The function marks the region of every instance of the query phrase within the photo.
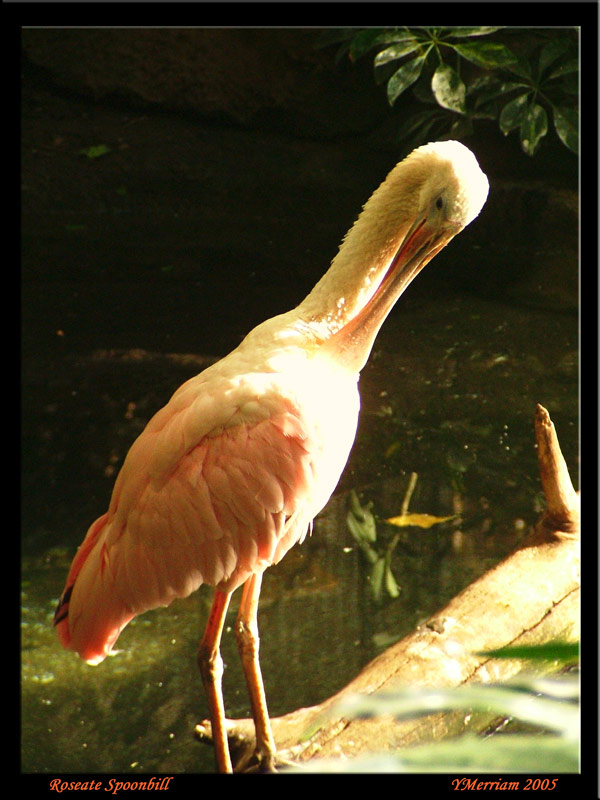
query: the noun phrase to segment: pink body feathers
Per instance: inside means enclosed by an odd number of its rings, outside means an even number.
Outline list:
[[[273,370],[266,353],[266,370],[239,376],[244,354],[244,342],[230,356],[184,384],[148,424],[130,450],[115,485],[108,512],[93,523],[72,564],[55,618],[61,644],[78,652],[88,663],[99,663],[109,653],[123,627],[137,614],[186,596],[205,583],[230,592],[252,575],[279,561],[296,542],[303,539],[315,514],[321,509],[335,487],[354,438],[358,408],[356,376],[347,375],[357,401],[346,403],[349,413],[337,413],[337,422],[331,420],[331,398],[313,390],[312,409],[318,396],[319,413],[308,417],[299,410],[305,406],[306,375],[300,362],[292,380]],[[343,420],[345,431],[339,433],[339,422]]]

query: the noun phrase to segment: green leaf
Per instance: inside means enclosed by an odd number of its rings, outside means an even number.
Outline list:
[[[579,773],[579,743],[558,737],[519,734],[490,736],[484,739],[468,734],[456,739],[440,741],[430,744],[412,746],[396,752],[387,751],[350,759],[311,759],[311,771],[324,774],[343,773],[381,774],[388,773],[449,773],[454,775],[464,773],[499,773],[498,777],[494,775],[456,778],[459,791],[473,788],[468,782],[487,783],[487,789],[507,790],[507,794],[523,785],[518,775],[505,775],[511,773],[551,774],[546,780],[548,790],[552,785],[554,773]],[[297,767],[285,772],[305,772],[305,767]]]
[[[540,105],[534,103],[528,108],[520,128],[520,138],[523,151],[528,155],[533,156],[537,149],[542,138],[546,135],[548,128],[548,118],[545,109]]]
[[[352,519],[354,531],[357,531],[356,537],[371,542],[375,542],[377,537],[375,519],[371,511],[372,502],[362,507],[354,489],[350,494],[350,509],[348,515]]]
[[[466,110],[466,90],[465,85],[455,70],[449,64],[441,64],[436,70],[432,78],[431,87],[433,93],[439,105],[449,110],[464,114]]]
[[[484,738],[470,733],[454,738],[404,749],[396,753],[377,753],[352,760],[313,761],[311,768],[320,772],[505,772],[555,773],[579,771],[579,682],[577,677],[562,677],[558,679],[527,678],[501,685],[470,684],[456,688],[428,689],[402,686],[391,692],[379,692],[364,696],[345,697],[330,710],[328,718],[348,717],[363,718],[392,715],[399,719],[423,716],[446,710],[456,710],[467,714],[478,711],[516,718],[530,724],[555,732],[554,735],[524,734],[495,734]],[[510,789],[511,775],[494,783],[493,789]],[[321,718],[322,726],[327,718]]]
[[[579,643],[552,641],[545,643],[536,645],[524,646],[507,646],[499,649],[483,651],[478,652],[477,655],[488,656],[492,658],[521,659],[540,661],[558,661],[569,663],[579,660]]]
[[[483,36],[503,29],[503,26],[492,27],[490,26],[481,26],[479,27],[458,27],[449,29],[449,36],[453,38],[472,37]]]
[[[379,557],[378,553],[370,546],[368,542],[355,536],[358,545],[369,564],[375,564]],[[350,528],[350,523],[347,519],[349,528]]]
[[[526,92],[511,101],[503,108],[499,118],[499,125],[502,132],[506,135],[515,128],[520,126],[525,118],[528,106],[528,98],[529,92]]]
[[[361,506],[356,494],[353,490],[350,494],[350,508],[346,517],[347,526],[369,563],[375,564],[379,557],[378,553],[369,544],[375,542],[377,537],[376,525],[374,517],[370,510],[371,502],[366,506]]]
[[[100,144],[102,145],[91,146],[87,148],[82,148],[79,153],[86,156],[91,159],[94,159],[102,156],[112,151],[106,144]]]
[[[440,131],[444,125],[444,121],[447,117],[447,113],[437,106],[433,109],[415,113],[414,115],[403,120],[398,130],[398,135],[400,139],[406,143],[408,152],[424,142],[438,138],[436,132]]]
[[[430,106],[439,110],[440,109],[434,96],[431,89],[431,74],[427,74],[431,70],[424,70],[419,78],[413,86],[412,91],[413,96],[417,101],[425,106]]]
[[[512,72],[525,80],[528,85],[532,86],[536,83],[532,74],[531,67],[528,61],[521,57],[517,57],[513,63],[506,65],[506,69]]]
[[[394,73],[388,82],[387,93],[389,104],[393,105],[397,98],[419,78],[425,62],[425,57],[416,57],[403,65]]]
[[[364,541],[372,541],[368,535],[366,526],[350,511],[348,511],[346,520],[348,527],[352,535],[356,540],[357,542]]]
[[[383,584],[385,568],[385,557],[380,557],[373,565],[371,570],[370,579],[371,590],[375,601],[380,602],[383,592]]]
[[[540,50],[538,61],[538,77],[541,78],[550,65],[562,56],[563,56],[570,46],[570,41],[561,38],[550,41]]]
[[[578,113],[574,110],[562,107],[553,107],[553,119],[556,132],[563,143],[574,153],[578,154]]]
[[[492,79],[488,84],[480,82],[476,90],[476,94],[474,104],[476,109],[499,98],[505,96],[518,89],[526,88],[528,92],[530,88],[519,82],[501,82],[496,79]]]
[[[400,589],[391,570],[391,552],[387,551],[385,559],[385,588],[388,595],[395,600],[400,594]]]
[[[570,74],[574,73],[579,71],[579,59],[575,58],[565,62],[557,67],[552,71],[548,77],[548,80],[552,80]]]
[[[491,712],[506,717],[515,717],[524,722],[557,732],[571,738],[576,738],[579,730],[579,710],[576,703],[571,702],[572,692],[567,694],[567,701],[562,686],[578,684],[577,680],[538,681],[526,679],[518,683],[496,684],[471,684],[447,689],[422,689],[415,687],[397,687],[393,691],[344,697],[331,712],[346,717],[352,716],[366,718],[390,714],[399,720],[446,710]],[[545,696],[537,695],[542,684]],[[553,693],[553,684],[557,685],[557,692]]]
[[[412,37],[403,42],[394,44],[381,51],[375,56],[374,63],[375,68],[380,67],[390,62],[401,58],[413,52],[421,47],[421,43]]]
[[[350,55],[353,60],[356,60],[364,55],[378,43],[379,38],[384,31],[382,28],[372,28],[360,31],[355,35],[350,45]]]
[[[451,125],[449,133],[451,139],[461,140],[473,134],[473,126],[472,119],[479,118],[494,118],[494,116],[490,116],[483,114],[477,114],[469,117],[463,116],[456,118]]]
[[[578,99],[580,94],[579,77],[579,73],[570,73],[560,77],[560,79],[552,88],[556,87],[556,89],[566,95],[571,95],[573,98],[577,98],[576,104],[578,103]]]
[[[468,61],[482,67],[488,68],[501,67],[505,67],[516,61],[516,56],[505,45],[495,42],[471,42],[473,43],[455,44],[452,45],[453,49],[460,55]]]

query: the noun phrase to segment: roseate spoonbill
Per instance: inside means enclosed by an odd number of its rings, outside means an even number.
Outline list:
[[[274,769],[276,751],[267,709],[258,656],[257,608],[263,570],[279,561],[294,544],[303,541],[316,514],[324,507],[338,483],[355,437],[359,408],[358,380],[379,329],[400,294],[430,259],[479,214],[488,194],[488,182],[471,151],[455,140],[421,146],[395,167],[365,205],[325,275],[297,308],[256,326],[232,353],[183,384],[156,414],[132,446],[118,476],[107,513],[93,523],[75,557],[54,618],[60,642],[94,665],[104,660],[124,627],[135,615],[188,595],[205,582],[215,587],[214,600],[197,656],[207,697],[218,770],[231,771],[221,684],[220,639],[232,591],[244,585],[235,632],[250,696],[256,734],[256,759],[264,769]]]

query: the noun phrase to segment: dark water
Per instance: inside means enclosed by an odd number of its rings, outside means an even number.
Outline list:
[[[534,445],[533,416],[538,401],[551,412],[574,482],[578,485],[578,333],[576,316],[461,297],[420,305],[402,301],[384,328],[361,380],[363,407],[357,441],[337,494],[317,520],[312,537],[266,574],[260,608],[261,658],[270,710],[274,716],[321,701],[345,685],[387,643],[406,634],[512,549],[534,522],[543,506]],[[105,509],[117,468],[138,431],[181,381],[201,368],[201,361],[130,352],[126,357],[105,352],[86,357],[55,357],[25,369],[22,645],[22,769],[26,772],[203,772],[214,768],[211,750],[193,740],[193,726],[207,714],[194,656],[212,597],[206,586],[187,599],[139,617],[120,635],[118,655],[93,668],[59,647],[50,621],[73,554],[90,522]],[[376,548],[381,554],[399,531],[390,565],[401,594],[375,603],[368,578],[369,568],[345,525],[349,491],[353,488],[378,518]],[[231,628],[226,629],[223,646],[227,714],[232,717],[250,715]],[[399,514],[412,472],[418,475],[409,510],[455,519],[428,529],[394,529],[381,521]]]

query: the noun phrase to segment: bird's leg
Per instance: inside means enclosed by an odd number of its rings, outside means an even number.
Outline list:
[[[227,737],[222,687],[223,664],[219,649],[222,632],[231,596],[231,593],[217,591],[214,596],[209,618],[199,648],[197,658],[208,703],[217,768],[220,773],[232,773],[232,766]]]
[[[258,603],[262,579],[262,574],[254,574],[245,583],[236,624],[235,634],[250,697],[253,717],[255,725],[256,741],[255,755],[262,770],[275,771],[276,747],[272,732],[259,662],[259,638],[257,618]]]

